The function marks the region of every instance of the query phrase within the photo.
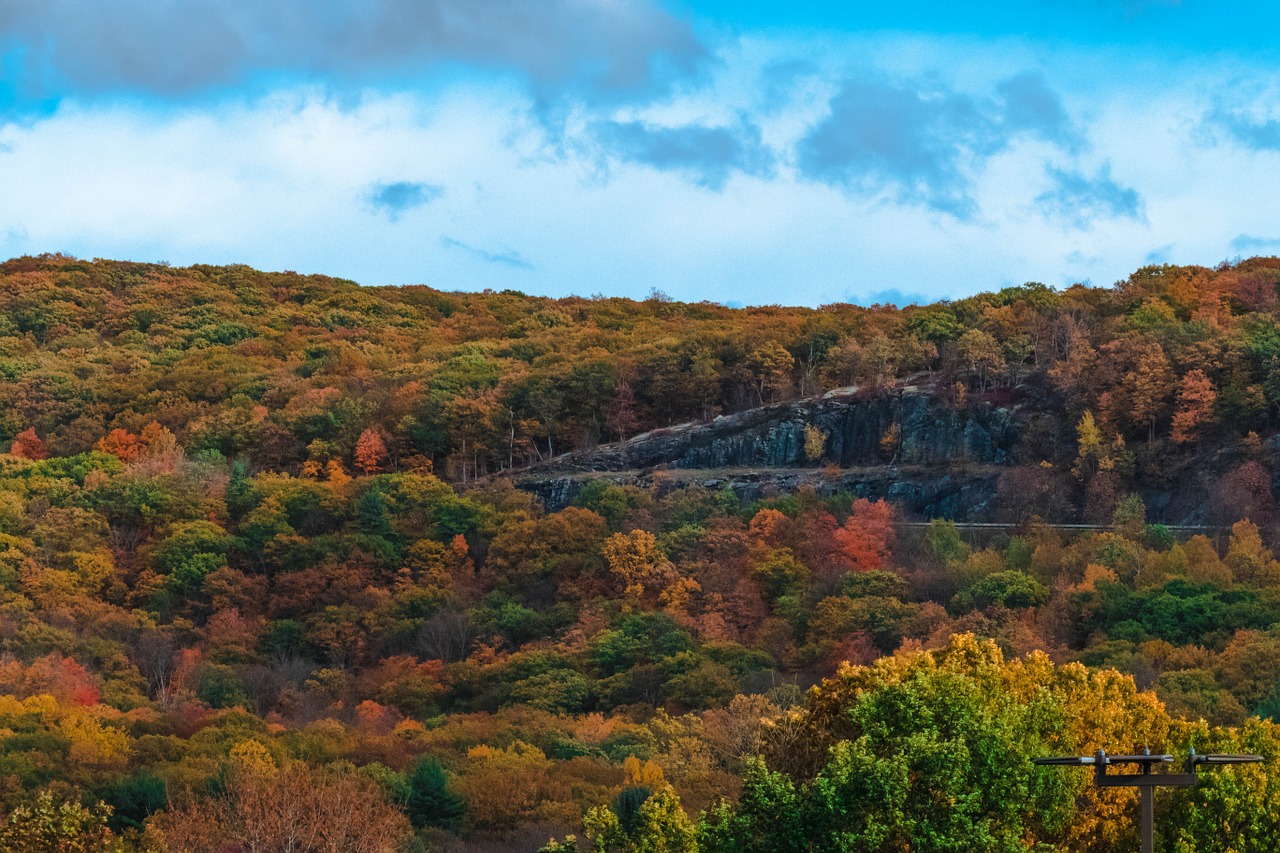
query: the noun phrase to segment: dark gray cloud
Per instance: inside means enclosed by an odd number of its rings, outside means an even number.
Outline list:
[[[798,166],[807,177],[869,193],[892,187],[903,200],[924,203],[931,207],[962,217],[974,212],[963,164],[974,155],[985,155],[994,151],[995,129],[972,98],[947,91],[931,93],[873,82],[848,81],[831,102],[831,114],[799,143]]]
[[[1091,177],[1077,171],[1062,170],[1051,167],[1046,170],[1053,183],[1053,187],[1035,198],[1046,215],[1066,222],[1083,230],[1096,221],[1123,218],[1141,220],[1145,218],[1142,198],[1135,189],[1121,185],[1112,178],[1110,164],[1105,164]]]
[[[1204,126],[1209,129],[1224,132],[1237,143],[1247,148],[1257,151],[1280,151],[1280,120],[1271,119],[1267,120],[1257,118],[1242,110],[1226,108],[1218,108],[1208,113],[1204,119]]]
[[[452,62],[524,73],[540,91],[573,90],[600,96],[652,90],[672,74],[688,73],[706,54],[688,25],[649,0],[258,0],[246,3],[207,0],[7,0],[0,2],[0,50],[20,59],[20,86],[34,96],[124,91],[176,96],[240,84],[261,75],[325,79],[338,83],[407,78],[433,65]]]
[[[1083,144],[1082,136],[1069,117],[1057,94],[1052,89],[1043,75],[1035,72],[1025,72],[1001,82],[996,88],[997,94],[1003,103],[1005,131],[1028,132],[1073,150]]]
[[[848,80],[830,102],[830,113],[798,145],[797,162],[803,176],[866,194],[888,192],[899,201],[922,204],[960,218],[970,218],[977,210],[970,193],[973,175],[990,157],[1007,147],[1017,135],[1042,137],[1068,150],[1075,146],[1075,134],[1058,98],[1039,75],[1023,74],[998,84],[994,97],[978,97],[941,87],[908,86],[873,80]]]
[[[774,156],[762,143],[759,128],[744,121],[735,127],[715,127],[695,124],[673,127],[653,126],[638,122],[608,122],[595,124],[594,136],[607,155],[626,161],[644,164],[660,170],[679,172],[693,179],[699,186],[720,190],[734,171],[757,175],[767,174],[773,166]]]
[[[492,252],[444,235],[440,242],[443,247],[461,251],[475,258],[486,262],[529,271],[533,271],[536,267],[515,250],[509,250],[498,252]]]
[[[394,182],[375,183],[365,196],[371,208],[383,214],[392,221],[397,221],[403,213],[427,204],[443,195],[443,187],[422,182],[398,181]]]

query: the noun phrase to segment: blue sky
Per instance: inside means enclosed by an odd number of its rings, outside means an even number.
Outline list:
[[[423,283],[445,289],[515,288],[529,293],[642,296],[656,287],[678,298],[739,304],[904,301],[953,297],[1024,281],[1108,283],[1149,262],[1203,263],[1280,251],[1280,52],[1273,43],[1280,13],[1273,4],[1162,0],[1025,0],[1018,2],[789,3],[717,0],[262,0],[247,4],[206,0],[9,0],[0,6],[0,257],[48,251],[179,264],[233,262],[349,277],[366,284]]]

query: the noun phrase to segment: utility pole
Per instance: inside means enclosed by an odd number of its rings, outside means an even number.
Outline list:
[[[1094,770],[1094,785],[1099,788],[1114,787],[1137,787],[1140,792],[1140,828],[1142,853],[1154,853],[1154,787],[1193,787],[1198,781],[1197,773],[1200,766],[1262,762],[1264,757],[1257,755],[1197,754],[1193,748],[1182,773],[1153,773],[1156,764],[1173,763],[1174,756],[1166,754],[1153,755],[1148,747],[1142,754],[1111,756],[1101,749],[1091,756],[1059,757],[1034,759],[1036,765],[1067,766],[1092,766]],[[1134,764],[1139,768],[1137,773],[1107,774],[1108,766]]]

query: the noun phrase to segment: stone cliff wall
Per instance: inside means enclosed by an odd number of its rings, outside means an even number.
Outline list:
[[[903,465],[936,465],[963,462],[987,465],[1006,465],[1017,461],[1017,450],[1028,412],[1035,411],[1037,401],[1025,399],[1000,407],[984,401],[958,408],[927,390],[911,387],[875,393],[846,389],[813,399],[770,406],[721,417],[705,424],[688,424],[650,432],[619,444],[606,446],[594,451],[566,454],[540,470],[638,470],[660,466],[681,469],[749,468],[777,468],[832,463],[845,467],[897,463]],[[817,461],[805,458],[805,426],[814,426],[826,435],[824,452]],[[881,440],[895,423],[902,432],[898,452],[884,453]]]
[[[539,496],[549,510],[563,508],[591,479],[604,478],[617,483],[664,489],[697,486],[731,490],[748,501],[810,485],[821,494],[847,492],[863,497],[892,500],[919,518],[950,518],[959,521],[1014,521],[1032,515],[1062,523],[1085,521],[1083,488],[1069,472],[1075,452],[1074,428],[1043,392],[1031,387],[1005,392],[1000,400],[972,400],[958,407],[939,389],[921,385],[872,392],[846,388],[817,398],[763,407],[701,423],[661,429],[592,451],[569,453],[516,475],[516,485]],[[1211,507],[1220,476],[1242,462],[1237,448],[1206,449],[1202,455],[1139,465],[1135,479],[1123,488],[1137,490],[1147,505],[1150,520],[1168,524],[1203,524],[1213,521]],[[806,426],[822,431],[825,443],[819,459],[806,458]],[[881,441],[895,423],[901,432],[899,444],[887,452]],[[1278,459],[1274,469],[1280,472],[1280,447],[1269,447]]]
[[[549,510],[557,510],[569,505],[586,484],[597,479],[605,479],[615,484],[657,488],[659,495],[675,489],[695,486],[717,491],[729,488],[744,502],[771,496],[788,494],[803,486],[813,487],[820,495],[847,493],[866,498],[890,500],[920,518],[951,518],[957,520],[986,520],[995,516],[1000,470],[985,469],[948,472],[921,468],[886,468],[878,469],[846,469],[837,471],[813,469],[742,469],[686,470],[667,472],[589,472],[516,481],[519,487],[538,496]]]
[[[538,495],[550,510],[566,506],[586,482],[601,476],[621,484],[675,488],[698,485],[714,489],[731,488],[745,501],[810,485],[821,493],[850,492],[863,497],[893,500],[924,517],[986,518],[996,498],[1000,467],[1018,462],[1019,441],[1028,415],[1038,410],[1036,399],[1026,398],[1003,405],[979,402],[958,408],[928,389],[909,387],[877,392],[843,389],[817,398],[770,406],[720,417],[706,424],[687,424],[658,430],[588,452],[572,452],[528,471],[516,479],[519,486]],[[823,452],[817,460],[806,457],[806,427],[816,427],[824,436]],[[886,451],[881,441],[895,423],[901,435],[897,448]]]

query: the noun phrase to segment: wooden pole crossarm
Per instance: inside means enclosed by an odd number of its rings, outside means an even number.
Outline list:
[[[1128,787],[1139,789],[1140,833],[1143,853],[1154,853],[1154,789],[1158,787],[1192,787],[1198,783],[1197,771],[1202,766],[1263,762],[1263,756],[1246,754],[1199,754],[1192,749],[1182,773],[1154,773],[1156,765],[1173,763],[1174,757],[1168,754],[1153,754],[1147,748],[1141,754],[1110,756],[1101,748],[1093,755],[1044,758],[1034,759],[1032,763],[1042,766],[1090,766],[1094,768],[1094,785],[1099,788]],[[1135,773],[1108,774],[1107,768],[1114,765],[1135,765],[1139,770]]]
[[[1194,786],[1198,780],[1196,773],[1172,773],[1150,774],[1141,773],[1114,775],[1099,774],[1095,779],[1095,786],[1100,787],[1124,787],[1145,788],[1168,787],[1187,787]]]

